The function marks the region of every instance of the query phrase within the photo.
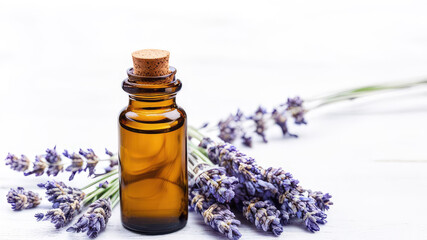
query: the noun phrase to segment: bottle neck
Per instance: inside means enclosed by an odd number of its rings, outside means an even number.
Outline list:
[[[147,97],[135,95],[129,95],[129,104],[128,108],[130,109],[151,110],[165,108],[175,108],[177,107],[176,102],[176,94],[172,94],[174,95],[168,95],[153,97]]]
[[[175,78],[176,69],[170,66],[170,72],[168,75],[155,77],[149,76],[139,76],[134,74],[132,68],[128,69],[128,78],[124,80],[122,86],[123,90],[129,94],[129,109],[138,109],[145,110],[175,108],[177,107],[176,102],[176,94],[181,89],[182,85],[180,80]]]

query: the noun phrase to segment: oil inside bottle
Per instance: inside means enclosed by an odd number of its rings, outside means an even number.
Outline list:
[[[122,221],[125,226],[132,230],[151,234],[171,232],[181,228],[186,225],[187,215],[187,206],[188,202],[187,193],[187,182],[185,148],[186,135],[184,125],[173,130],[162,133],[149,133],[149,131],[141,132],[141,130],[134,129],[121,125],[121,146],[122,146],[120,159],[121,169],[121,201]]]

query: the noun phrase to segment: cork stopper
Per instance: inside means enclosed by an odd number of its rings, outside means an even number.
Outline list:
[[[134,74],[142,76],[163,76],[169,74],[169,57],[170,53],[166,50],[152,49],[142,49],[144,50],[139,50],[132,53],[133,62],[134,68]]]

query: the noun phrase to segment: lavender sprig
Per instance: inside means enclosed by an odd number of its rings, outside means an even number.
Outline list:
[[[334,203],[329,200],[333,197],[328,193],[324,194],[323,193],[319,191],[315,191],[307,190],[308,194],[309,197],[313,198],[316,202],[316,206],[323,211],[325,211],[329,209],[332,204]]]
[[[33,163],[33,170],[28,172],[25,172],[24,175],[27,176],[33,174],[35,174],[35,176],[40,176],[44,174],[45,170],[48,166],[48,165],[41,155],[35,157],[35,161]]]
[[[219,167],[215,167],[213,168],[209,168],[200,170],[194,178],[195,185],[199,187],[200,191],[207,196],[212,196],[220,203],[227,203],[231,201],[235,195],[233,190],[235,185],[238,183],[238,179],[234,177],[227,177],[225,168]]]
[[[17,171],[21,171],[21,172],[25,171],[29,168],[30,162],[30,161],[25,155],[21,155],[21,156],[19,159],[18,157],[14,155],[9,153],[6,158],[5,160],[6,162],[5,164],[10,166],[11,169]]]
[[[79,154],[75,153],[70,154],[66,149],[63,154],[66,157],[72,160],[72,163],[65,170],[71,172],[71,174],[69,178],[69,181],[73,180],[76,173],[80,173],[83,169],[83,160],[80,156]]]
[[[38,194],[31,191],[24,191],[24,187],[19,187],[16,189],[12,189],[12,187],[6,196],[7,198],[7,202],[11,204],[13,210],[18,211],[18,210],[27,209],[33,208],[40,204],[41,199],[38,195]]]
[[[283,136],[284,135],[288,135],[294,137],[298,137],[297,135],[290,133],[288,128],[287,123],[288,117],[287,119],[287,114],[286,110],[278,111],[280,110],[274,109],[271,115],[271,118],[274,120],[275,124],[279,126],[282,131]]]
[[[272,112],[268,111],[260,105],[253,115],[246,117],[242,117],[245,115],[239,109],[236,115],[231,115],[225,120],[219,122],[218,127],[219,133],[218,137],[226,143],[232,143],[236,138],[240,137],[244,146],[252,147],[252,139],[248,132],[252,131],[249,129],[247,124],[243,124],[248,120],[253,121],[254,132],[262,138],[263,142],[268,143],[266,132],[270,122],[273,122],[281,128],[283,135],[288,135],[293,137],[297,137],[297,135],[290,133],[287,124],[289,118],[294,118],[295,123],[298,125],[307,123],[305,119],[305,114],[307,111],[303,105],[304,101],[298,96],[294,98],[288,98],[286,103],[274,108]]]
[[[279,203],[283,204],[281,206],[282,220],[285,224],[289,219],[289,217],[296,217],[303,220],[306,227],[310,232],[315,232],[320,230],[319,224],[325,224],[326,222],[327,215],[323,212],[315,205],[315,201],[311,198],[306,196],[296,189],[292,189],[288,192],[287,192],[280,196]]]
[[[110,164],[109,166],[105,168],[105,172],[107,173],[111,172],[114,168],[114,167],[118,165],[118,160],[117,158],[113,158],[114,154],[106,148],[105,149],[105,153],[110,156]]]
[[[238,128],[236,120],[235,122],[235,117],[232,115],[230,115],[227,119],[218,123],[219,133],[220,131],[219,136],[220,138],[227,142],[231,142],[235,140],[238,134]]]
[[[232,213],[227,205],[215,202],[212,198],[208,198],[203,194],[197,191],[191,191],[189,200],[191,207],[199,214],[203,216],[205,223],[211,226],[215,230],[226,236],[229,240],[237,240],[242,236],[238,228],[240,221],[236,220],[234,214]]]
[[[295,124],[307,124],[306,120],[304,118],[306,111],[303,106],[303,102],[305,102],[298,96],[297,96],[293,98],[288,98],[287,101],[286,106],[286,110],[291,114],[295,121]]]
[[[40,213],[35,214],[37,221],[41,221],[41,220],[45,221],[50,220],[51,223],[54,224],[57,229],[61,228],[65,226],[72,221],[72,219],[80,212],[81,204],[80,206],[80,201],[76,200],[72,201],[74,202],[64,202],[59,204],[58,208],[56,208],[49,210],[46,214]]]
[[[48,168],[46,174],[49,176],[56,176],[59,174],[58,173],[63,171],[63,164],[61,158],[61,156],[57,153],[56,149],[56,145],[53,149],[48,149],[46,150],[46,154],[44,157],[48,164]]]
[[[66,232],[87,232],[87,236],[92,239],[97,237],[101,231],[106,228],[106,224],[111,216],[111,203],[109,199],[99,199],[89,205],[89,208],[79,220],[73,226],[68,228]]]
[[[95,168],[99,161],[99,159],[92,149],[87,149],[87,152],[81,149],[80,149],[79,153],[87,159],[86,164],[84,171],[89,170],[89,174],[88,176],[94,175],[95,173]]]
[[[81,205],[80,203],[86,195],[78,188],[73,188],[66,185],[62,182],[48,181],[45,183],[38,184],[38,187],[46,189],[46,194],[48,198],[48,201],[52,203],[52,209],[45,214],[41,213],[37,213],[35,216],[38,221],[44,220],[42,221],[50,220],[50,222],[54,224],[57,229],[65,226],[72,221],[72,220],[80,211]]]
[[[58,208],[61,203],[65,203],[66,202],[71,203],[75,201],[76,200],[80,202],[85,196],[84,192],[77,188],[73,188],[66,185],[62,182],[52,181],[48,181],[45,183],[41,183],[37,185],[41,188],[47,189],[46,190],[46,194],[48,198],[48,201],[52,203],[52,208]]]
[[[243,202],[243,214],[247,220],[248,220],[252,223],[254,223],[256,227],[265,231],[271,231],[275,236],[279,236],[283,232],[283,228],[281,224],[280,215],[280,211],[275,207],[273,202],[269,200],[263,201],[258,198],[253,198],[252,200]]]
[[[106,174],[114,170],[118,164],[118,160],[117,155],[106,149],[106,154],[110,157],[107,159],[99,159],[99,157],[95,155],[94,151],[91,149],[84,151],[80,148],[80,155],[77,153],[72,153],[66,150],[64,151],[63,156],[71,160],[71,163],[65,169],[67,172],[71,172],[69,179],[70,181],[74,179],[75,175],[83,171],[89,170],[89,176],[97,176]],[[46,154],[36,155],[32,170],[29,170],[30,161],[24,154],[19,158],[14,155],[9,153],[5,160],[5,164],[10,166],[12,170],[24,172],[25,176],[33,175],[40,176],[45,173],[49,176],[56,176],[61,172],[63,172],[64,168],[64,164],[61,157],[58,153],[55,146],[53,149],[47,149]],[[108,161],[110,162],[109,166],[105,168],[105,173],[95,174],[95,168],[100,161]],[[82,167],[86,161],[86,168]],[[86,157],[85,161],[82,157]]]
[[[266,126],[265,115],[267,112],[263,107],[259,106],[254,115],[249,117],[249,119],[253,120],[255,124],[256,128],[255,129],[255,133],[262,137],[263,141],[266,143],[268,142],[266,138],[265,132],[267,127]]]

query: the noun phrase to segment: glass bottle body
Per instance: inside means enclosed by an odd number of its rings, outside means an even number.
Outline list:
[[[146,81],[132,83],[132,77],[128,70],[129,78],[123,82],[123,89],[130,94],[129,106],[122,111],[119,118],[120,147],[119,151],[120,167],[120,196],[122,224],[128,229],[148,234],[161,234],[175,231],[185,226],[188,213],[188,197],[186,137],[186,115],[184,110],[176,105],[175,98],[176,93],[181,87],[181,82],[173,78],[172,82],[164,81],[151,81],[161,83],[152,84]]]

